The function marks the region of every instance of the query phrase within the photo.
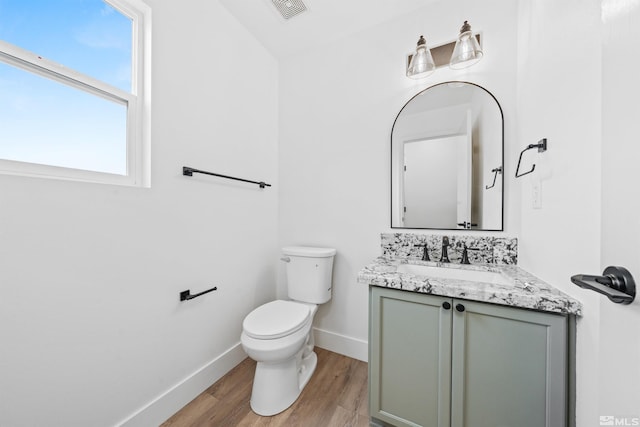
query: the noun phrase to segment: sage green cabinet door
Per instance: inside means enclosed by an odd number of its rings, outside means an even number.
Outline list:
[[[370,416],[395,426],[450,427],[451,321],[451,309],[442,308],[444,302],[451,303],[451,299],[371,286],[370,291],[370,352],[369,356],[370,400]]]
[[[561,427],[566,425],[567,386],[566,373],[567,360],[566,333],[567,321],[565,316],[460,300],[453,300],[452,367],[452,427]],[[458,303],[464,307],[464,311],[457,311]]]

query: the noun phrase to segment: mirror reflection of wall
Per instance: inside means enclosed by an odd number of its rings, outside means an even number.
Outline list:
[[[503,166],[503,121],[501,108],[493,96],[482,87],[466,82],[447,82],[427,88],[407,102],[397,117],[392,132],[392,228],[407,228],[503,230],[503,180],[500,174],[494,187],[487,189],[493,179],[492,169]]]

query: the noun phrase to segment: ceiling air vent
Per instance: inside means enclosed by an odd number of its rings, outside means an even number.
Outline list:
[[[305,4],[300,0],[272,0],[273,3],[282,16],[286,19],[289,19],[307,10]]]

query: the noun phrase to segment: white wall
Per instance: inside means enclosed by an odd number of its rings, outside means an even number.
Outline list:
[[[544,137],[548,138],[548,152],[538,154],[534,149],[529,151],[522,167],[528,169],[532,163],[536,164],[536,172],[517,180],[517,185],[522,187],[522,219],[519,252],[522,267],[582,301],[584,306],[584,316],[579,318],[577,334],[577,426],[598,425],[598,373],[608,362],[599,359],[600,331],[600,296],[592,292],[580,290],[569,281],[573,274],[597,274],[600,267],[601,174],[601,98],[600,7],[599,0],[574,0],[559,2],[551,0],[519,1],[518,90],[518,144],[522,149]],[[532,183],[541,182],[542,209],[532,209]],[[586,50],[576,49],[577,45],[590,47]]]
[[[333,300],[321,307],[316,317],[316,326],[323,331],[321,338],[329,336],[336,341],[318,342],[328,347],[366,360],[367,318],[367,286],[356,283],[357,271],[380,254],[380,232],[390,231],[390,134],[394,119],[407,100],[424,88],[448,80],[468,80],[481,85],[494,94],[505,111],[507,173],[513,173],[511,160],[515,154],[515,121],[516,57],[513,53],[516,47],[516,3],[509,0],[490,0],[482,3],[469,0],[458,0],[432,4],[411,14],[364,31],[325,47],[280,62],[280,128],[279,179],[281,183],[279,206],[280,245],[301,244],[335,247],[338,252],[335,262]],[[424,34],[428,42],[435,45],[454,40],[464,20],[469,20],[475,30],[483,32],[486,56],[479,64],[467,70],[455,71],[444,68],[425,80],[416,82],[404,77],[405,55],[413,49],[420,34]],[[518,235],[519,197],[507,184],[506,234]],[[279,292],[284,295],[284,274],[280,268]],[[341,346],[346,341],[354,343],[355,349],[350,353]]]
[[[577,288],[568,280],[574,273],[598,274],[608,265],[626,266],[636,277],[640,272],[638,250],[640,227],[635,214],[640,206],[640,199],[634,185],[637,180],[637,159],[640,154],[637,141],[640,86],[628,73],[639,66],[638,58],[627,54],[637,48],[640,20],[639,3],[602,0],[556,2],[552,0],[521,1],[519,16],[520,39],[518,49],[518,131],[523,147],[543,137],[548,137],[549,151],[529,154],[537,166],[535,172],[522,180],[522,215],[520,253],[523,267],[578,298],[584,305],[584,316],[579,318],[577,328],[577,425],[598,425],[600,416],[614,416],[622,421],[640,417],[640,370],[636,362],[640,356],[640,337],[637,326],[640,319],[640,302],[625,306],[614,304],[599,294]],[[542,209],[532,209],[532,184],[541,183]],[[579,44],[589,49],[575,49]]]
[[[602,244],[601,269],[611,265],[625,266],[632,273],[637,281],[640,277],[640,222],[637,214],[640,210],[640,192],[636,186],[640,177],[638,171],[640,118],[640,82],[629,75],[640,67],[640,57],[628,53],[637,51],[640,38],[640,4],[636,2],[621,2],[603,1],[602,26],[602,86]],[[599,371],[599,415],[611,415],[619,417],[640,417],[640,351],[640,299],[628,306],[613,304],[605,298],[600,297],[600,359],[603,365]]]
[[[473,101],[473,111],[478,112],[474,126],[474,141],[482,141],[482,145],[474,143],[474,162],[478,162],[478,166],[474,166],[474,175],[478,170],[478,176],[474,176],[475,192],[478,196],[478,207],[480,211],[474,219],[485,228],[497,228],[502,220],[502,211],[494,207],[499,206],[502,198],[503,175],[498,174],[492,188],[486,190],[486,186],[491,186],[495,175],[490,171],[494,169],[502,165],[502,150],[500,150],[499,137],[502,131],[501,127],[502,123],[498,120],[494,120],[490,118],[500,117],[501,113],[493,99],[485,93],[476,92]],[[513,164],[509,164],[510,169]]]
[[[232,355],[223,369],[242,355],[238,345],[242,319],[252,308],[274,297],[277,238],[277,149],[278,69],[276,61],[216,2],[149,0],[153,16],[152,187],[144,189],[7,176],[0,176],[0,426],[104,426],[118,424],[191,375],[231,349]],[[266,189],[199,176],[189,178],[181,176],[182,165],[267,181],[275,186]],[[174,399],[166,395],[155,415],[134,417],[128,424],[156,425],[193,397],[193,390]],[[195,292],[216,284],[218,291],[183,304],[178,301],[179,292],[188,288]],[[249,54],[260,67],[260,74],[241,67]],[[213,379],[210,374],[203,383],[205,388]]]

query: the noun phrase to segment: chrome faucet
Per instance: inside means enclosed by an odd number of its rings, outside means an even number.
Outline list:
[[[440,262],[447,263],[451,262],[450,261],[448,257],[448,246],[450,246],[449,240],[447,236],[443,236],[442,239],[442,252],[440,260]]]

